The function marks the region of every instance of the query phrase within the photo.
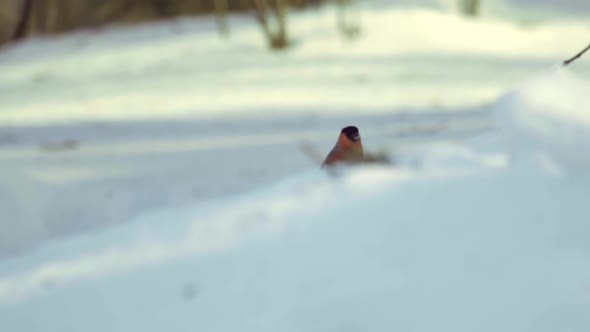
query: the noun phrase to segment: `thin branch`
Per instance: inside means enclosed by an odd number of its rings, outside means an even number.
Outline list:
[[[563,66],[567,66],[568,65],[572,62],[579,58],[586,52],[589,50],[590,50],[590,45],[587,46],[587,47],[570,59],[566,60],[563,62]]]
[[[306,141],[304,141],[299,144],[299,149],[311,160],[315,163],[320,164],[323,162],[325,157],[310,143]]]
[[[229,3],[228,5],[228,0],[214,0],[216,15],[216,20],[218,27],[218,29],[221,35],[226,36],[229,34],[229,29],[227,19],[227,14]]]
[[[323,162],[325,157],[308,141],[304,141],[299,144],[300,151],[312,161],[320,166]],[[341,174],[338,172],[338,168],[330,167],[325,167],[321,170],[325,170],[329,176],[338,178]]]

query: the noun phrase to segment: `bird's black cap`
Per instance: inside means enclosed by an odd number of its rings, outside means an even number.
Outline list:
[[[351,140],[351,141],[356,142],[360,140],[360,134],[358,128],[355,126],[347,126],[341,130],[341,133],[347,135],[345,136]]]

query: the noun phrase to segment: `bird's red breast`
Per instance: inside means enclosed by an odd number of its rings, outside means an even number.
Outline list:
[[[350,132],[346,132],[346,129],[352,127],[347,127],[342,130],[339,136],[336,144],[327,156],[322,165],[322,167],[326,166],[330,166],[340,162],[347,163],[355,163],[360,162],[364,159],[363,147],[358,130]],[[355,138],[354,142],[349,136]]]

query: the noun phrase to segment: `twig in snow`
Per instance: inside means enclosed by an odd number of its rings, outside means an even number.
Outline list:
[[[319,151],[310,143],[306,141],[302,141],[299,145],[300,150],[310,159],[316,163],[320,164],[322,163],[324,158],[323,157]]]
[[[394,160],[384,152],[382,151],[375,153],[369,152],[365,152],[364,159],[361,164],[388,164],[390,165],[395,164],[395,160]],[[323,156],[310,142],[304,141],[299,144],[300,150],[312,161],[317,164],[322,164],[324,160]],[[333,177],[337,177],[341,175],[339,172],[337,167],[324,167],[323,169],[327,171],[329,175]]]
[[[310,142],[304,141],[299,144],[300,150],[311,160],[319,165],[323,164],[324,158],[323,156]],[[328,167],[324,168],[330,176],[337,177],[340,175],[335,168]]]
[[[573,57],[563,62],[563,66],[567,66],[568,65],[572,62],[579,58],[586,52],[589,50],[590,50],[590,45],[588,45],[588,46]]]
[[[67,139],[62,142],[56,143],[52,143],[42,144],[39,146],[41,150],[53,152],[65,151],[72,150],[76,149],[79,145],[79,144],[76,140],[72,139]]]

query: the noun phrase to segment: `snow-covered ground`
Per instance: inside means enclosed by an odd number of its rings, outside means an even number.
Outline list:
[[[0,235],[0,256],[26,250],[49,239],[119,223],[147,210],[242,192],[318,166],[303,155],[298,146],[305,139],[323,150],[329,149],[339,128],[353,123],[360,126],[368,148],[395,152],[418,139],[461,138],[491,127],[489,112],[485,108],[518,81],[537,74],[578,50],[590,30],[586,20],[552,21],[533,27],[493,16],[470,21],[449,12],[417,7],[390,7],[371,3],[361,7],[362,36],[354,42],[343,41],[334,29],[334,8],[327,7],[315,12],[292,14],[289,27],[296,45],[293,49],[281,54],[269,53],[251,16],[232,18],[232,34],[226,41],[217,37],[214,21],[186,19],[127,29],[115,28],[97,32],[82,32],[53,39],[33,41],[0,53],[0,146],[2,211],[6,211]],[[590,73],[587,62],[576,63],[576,72]]]
[[[590,136],[588,87],[589,61],[584,57],[565,70],[554,67],[587,44],[590,31],[588,20],[547,21],[531,26],[495,17],[471,20],[433,9],[372,5],[363,6],[361,39],[345,43],[334,31],[333,8],[291,16],[291,29],[297,45],[285,54],[268,53],[251,18],[233,18],[230,39],[219,40],[212,21],[188,20],[34,41],[0,54],[0,326],[8,331],[236,331],[581,331],[590,329],[590,253],[586,201],[590,189],[585,152]],[[341,126],[358,124],[368,151],[384,150],[395,156],[396,166],[341,168],[336,176],[324,172],[301,151],[300,144],[311,141],[322,153],[331,147]]]
[[[54,245],[37,254],[3,265],[4,274],[0,282],[0,320],[10,331],[137,331],[188,330],[223,331],[395,331],[586,331],[590,324],[588,313],[590,278],[586,197],[590,179],[585,176],[570,182],[531,168],[480,168],[474,170],[438,169],[439,173],[400,171],[381,168],[352,171],[338,181],[318,173],[305,175],[210,209],[168,210],[107,231]]]
[[[195,330],[218,331],[393,331],[586,331],[590,326],[590,247],[588,243],[587,200],[590,178],[564,154],[552,154],[555,145],[543,145],[545,141],[561,144],[559,151],[577,152],[574,148],[590,139],[590,125],[584,124],[577,109],[568,107],[573,101],[587,107],[585,84],[567,72],[557,71],[523,84],[493,105],[497,130],[461,142],[435,144],[399,159],[398,167],[372,166],[338,169],[336,173],[310,171],[236,197],[224,198],[213,203],[163,209],[109,229],[53,243],[33,254],[4,261],[0,268],[0,323],[11,331],[128,331]],[[514,148],[509,137],[529,137],[521,142],[536,142],[535,149],[525,143]],[[578,136],[576,141],[561,140],[573,129]],[[542,87],[551,88],[552,94],[544,97]],[[554,126],[520,126],[528,122]]]

